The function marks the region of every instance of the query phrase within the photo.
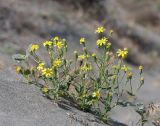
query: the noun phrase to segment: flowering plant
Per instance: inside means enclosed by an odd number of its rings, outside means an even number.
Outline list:
[[[104,122],[108,122],[108,112],[112,110],[115,106],[124,104],[124,102],[128,103],[127,99],[126,101],[121,100],[121,97],[125,91],[130,95],[133,96],[135,95],[137,90],[144,84],[143,69],[142,65],[139,67],[140,75],[140,84],[137,89],[133,89],[131,82],[133,75],[131,68],[127,65],[123,63],[128,54],[128,48],[120,49],[115,53],[112,50],[112,45],[110,41],[109,43],[109,38],[112,37],[113,30],[109,31],[108,37],[104,35],[105,27],[98,27],[96,32],[100,37],[96,43],[101,52],[97,53],[90,51],[87,46],[87,42],[86,38],[80,38],[80,43],[82,46],[82,52],[74,51],[74,56],[71,60],[67,58],[67,44],[66,40],[58,37],[53,38],[44,42],[43,41],[43,46],[46,50],[48,54],[49,58],[49,62],[42,60],[40,56],[37,55],[37,52],[40,47],[36,44],[31,44],[25,56],[20,56],[24,58],[14,58],[21,64],[17,67],[16,71],[21,74],[27,79],[29,83],[32,83],[40,87],[41,90],[45,96],[55,100],[59,100],[61,98],[70,98],[77,107],[84,111],[93,112],[101,118]],[[35,60],[35,65],[33,66],[30,65],[29,59]]]

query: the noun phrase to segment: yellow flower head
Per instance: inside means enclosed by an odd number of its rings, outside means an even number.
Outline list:
[[[45,41],[43,44],[44,47],[51,48],[53,44],[53,42],[51,41]]]
[[[59,41],[60,40],[58,36],[55,37],[51,39],[54,41]]]
[[[103,33],[105,30],[103,26],[101,26],[96,29],[96,33]]]
[[[101,95],[100,92],[100,90],[96,90],[98,91],[94,91],[92,94],[92,97],[97,98],[99,99]]]
[[[53,67],[60,67],[62,62],[60,59],[56,59],[53,64]]]
[[[46,65],[44,63],[40,63],[39,65],[38,63],[37,69],[40,70],[44,69],[44,65]]]
[[[104,37],[102,38],[97,40],[97,46],[101,46],[105,45],[108,40],[106,37]]]
[[[139,66],[139,70],[143,70],[143,66]]]
[[[85,44],[86,43],[86,39],[85,38],[81,38],[80,40],[80,44]]]
[[[80,55],[78,57],[80,60],[84,60],[86,57],[86,55]]]
[[[19,73],[20,73],[20,72],[22,69],[22,67],[18,66],[16,68],[16,72]]]
[[[91,70],[92,70],[92,66],[89,64],[85,63],[82,67],[81,65],[81,68],[80,68],[82,72],[87,72]]]
[[[127,71],[132,69],[126,65],[122,65],[124,66],[120,69],[123,70],[125,71],[123,72],[127,72]]]
[[[124,50],[119,49],[117,52],[117,56],[123,59],[127,57],[128,53],[128,49],[126,48],[122,49]]]
[[[56,42],[54,42],[54,46],[58,48],[59,49],[61,49],[62,48],[64,44],[60,41]]]
[[[39,49],[39,45],[35,44],[32,44],[30,50],[28,51],[33,52],[34,52]]]
[[[47,93],[49,91],[48,87],[43,87],[42,90],[42,92]]]
[[[53,75],[53,70],[50,68],[46,69],[48,68],[44,68],[42,71],[42,75],[43,75],[47,78],[54,76]]]

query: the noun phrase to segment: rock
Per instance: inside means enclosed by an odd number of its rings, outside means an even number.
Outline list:
[[[133,108],[129,107],[122,107],[118,106],[114,108],[110,113],[110,117],[115,120],[117,120],[117,121],[127,125],[128,126],[136,126],[140,118],[139,114],[136,113]]]

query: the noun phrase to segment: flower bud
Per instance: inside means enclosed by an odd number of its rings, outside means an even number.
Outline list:
[[[140,80],[141,84],[145,83],[144,82],[144,77],[141,77]]]
[[[139,66],[140,74],[142,74],[143,70],[143,66]]]
[[[132,79],[133,74],[134,73],[130,72],[128,73],[128,77],[126,78],[131,79]]]

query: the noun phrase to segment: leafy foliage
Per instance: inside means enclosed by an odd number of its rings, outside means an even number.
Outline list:
[[[131,96],[135,95],[137,90],[142,86],[144,82],[143,73],[143,67],[141,66],[139,67],[140,73],[140,84],[137,89],[133,89],[131,82],[133,75],[131,69],[128,65],[124,64],[124,60],[128,54],[128,48],[121,49],[117,49],[119,50],[115,53],[111,51],[112,45],[109,41],[109,38],[112,36],[113,30],[109,30],[108,37],[104,35],[105,28],[101,26],[102,27],[97,28],[96,32],[100,37],[96,42],[97,46],[102,51],[99,53],[91,52],[87,46],[87,42],[86,38],[80,38],[80,43],[82,46],[82,51],[80,52],[74,51],[74,56],[72,60],[67,58],[67,53],[68,49],[66,40],[58,37],[53,38],[44,42],[43,41],[43,46],[46,50],[48,54],[49,58],[49,62],[43,61],[40,56],[37,55],[37,52],[40,46],[36,44],[31,44],[25,55],[21,55],[19,54],[12,57],[20,63],[22,63],[17,67],[16,71],[24,76],[29,82],[39,86],[44,95],[54,100],[58,100],[62,97],[67,97],[73,100],[73,101],[81,110],[90,112],[93,111],[106,123],[108,119],[108,112],[112,110],[115,106],[120,105],[124,107],[128,105],[132,106],[133,102],[123,101],[120,99],[125,91]],[[34,60],[35,64],[34,66],[30,65],[30,59]],[[136,111],[141,114],[141,109]],[[129,91],[127,86],[130,86]],[[98,107],[102,104],[102,107]]]

